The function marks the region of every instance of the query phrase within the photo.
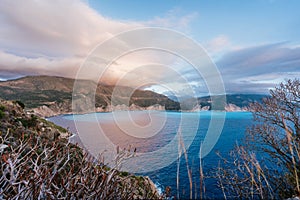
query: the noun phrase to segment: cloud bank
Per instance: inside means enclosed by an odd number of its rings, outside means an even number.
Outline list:
[[[74,71],[76,71],[80,64],[90,51],[99,43],[107,39],[120,32],[142,26],[143,25],[135,22],[123,22],[117,21],[103,17],[83,2],[77,0],[55,1],[24,1],[20,0],[14,1],[5,0],[1,2],[0,11],[0,23],[1,27],[0,34],[0,70],[9,74],[10,72],[16,74],[42,74],[74,76]]]
[[[108,18],[103,16],[88,6],[85,2],[78,0],[55,1],[49,0],[41,1],[3,0],[0,9],[0,24],[1,28],[0,33],[0,78],[4,79],[27,75],[39,75],[39,74],[75,77],[78,69],[88,55],[93,49],[106,40],[121,32],[148,26],[165,27],[172,27],[176,26],[177,29],[185,29],[196,14],[195,13],[181,16],[178,10],[172,10],[163,17],[155,17],[151,20],[142,22],[132,21],[121,21]],[[107,79],[107,83],[112,84],[115,76],[121,75],[129,71],[138,66],[152,62],[172,64],[174,59],[153,52],[146,55],[134,54],[125,59],[121,59],[118,63],[119,68],[112,66],[113,75]],[[140,37],[147,40],[152,36],[145,35]],[[87,76],[86,78],[90,78],[94,75],[91,72],[91,77]]]
[[[0,80],[13,78],[26,75],[53,75],[69,77],[75,77],[78,69],[88,55],[97,45],[119,33],[137,28],[151,26],[192,31],[190,23],[199,16],[196,12],[182,15],[178,9],[173,9],[164,15],[155,17],[148,21],[124,21],[116,20],[103,16],[81,0],[67,0],[63,1],[49,0],[40,1],[2,0],[0,8]],[[288,43],[276,43],[260,45],[249,47],[232,48],[231,42],[228,36],[221,34],[207,42],[204,46],[215,61],[224,80],[227,92],[232,93],[252,92],[263,93],[285,78],[300,77],[300,47],[290,47]],[[207,92],[204,81],[199,79],[192,70],[188,70],[187,63],[175,56],[157,51],[144,51],[126,55],[113,63],[104,81],[108,84],[114,84],[121,77],[141,66],[145,66],[142,71],[138,70],[130,79],[138,83],[142,81],[141,77],[154,82],[167,81],[172,82],[179,74],[171,74],[161,66],[173,66],[191,85],[199,94]],[[169,44],[185,48],[179,40]],[[151,36],[144,35],[139,38],[151,40]],[[129,85],[134,86],[135,82],[131,81]],[[92,77],[93,71],[90,77],[87,73],[86,79]],[[152,73],[154,68],[156,72]]]
[[[237,92],[244,92],[265,93],[276,84],[283,81],[288,78],[300,78],[300,48],[298,47],[293,48],[288,46],[288,43],[274,43],[272,44],[268,44],[255,46],[232,51],[224,55],[217,63],[217,65],[221,72],[228,92],[236,93]]]

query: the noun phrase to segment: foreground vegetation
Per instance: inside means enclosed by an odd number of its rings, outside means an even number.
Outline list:
[[[59,128],[51,123],[32,115],[24,113],[22,106],[19,102],[0,101],[0,199],[157,199],[159,197],[148,178],[134,176],[124,172],[120,172],[115,168],[109,168],[105,166],[100,158],[96,160],[90,157],[81,150],[78,146],[68,143],[69,131]],[[134,155],[130,152],[123,150],[116,159],[116,163],[119,163],[122,159]]]
[[[254,116],[255,124],[247,130],[247,140],[244,145],[237,146],[231,153],[231,159],[223,159],[223,164],[215,171],[219,181],[219,185],[223,192],[225,198],[269,199],[284,199],[298,196],[300,199],[300,80],[296,79],[282,83],[273,90],[270,91],[270,97],[264,98],[262,102],[252,104],[252,111]]]
[[[254,118],[253,126],[249,126],[246,132],[246,137],[244,141],[240,141],[230,153],[230,155],[222,155],[219,153],[220,158],[218,166],[208,171],[203,171],[202,160],[200,160],[199,169],[199,181],[196,180],[191,167],[188,157],[188,149],[185,149],[183,142],[179,144],[185,159],[187,175],[189,183],[189,198],[212,199],[216,198],[229,199],[277,199],[300,200],[300,79],[286,81],[270,91],[270,95],[261,100],[250,104],[250,110],[253,114]],[[216,183],[219,190],[214,194],[207,195],[206,188],[206,183]],[[179,174],[178,167],[177,172],[177,198],[180,199],[182,195],[179,190]],[[176,166],[179,166],[179,161]]]

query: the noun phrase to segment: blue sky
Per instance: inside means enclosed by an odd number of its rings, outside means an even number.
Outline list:
[[[89,4],[105,16],[121,20],[147,21],[157,17],[162,18],[171,13],[179,18],[185,15],[195,14],[190,23],[190,34],[196,39],[204,42],[221,34],[226,35],[235,43],[246,45],[253,45],[263,43],[269,43],[283,41],[288,41],[299,44],[300,26],[300,2],[296,0],[256,0],[244,1],[237,0],[221,1],[217,0],[203,1],[177,1],[168,0],[162,1],[158,0],[150,1],[141,1],[137,0],[131,1],[112,0],[103,1],[89,0]]]
[[[27,75],[53,75],[71,77],[76,77],[76,73],[84,61],[96,46],[122,32],[145,27],[159,27],[179,31],[202,45],[217,66],[224,80],[225,88],[228,93],[265,93],[280,82],[288,78],[295,78],[300,77],[300,1],[294,0],[230,0],[226,1],[208,0],[195,1],[163,0],[146,1],[134,0],[130,1],[114,0],[85,0],[43,1],[1,0],[0,13],[0,81]],[[148,63],[152,60],[170,65],[178,65],[179,61],[152,53],[147,57],[138,53],[120,61],[122,69],[112,66],[111,75],[105,82],[112,84],[123,74],[144,63]],[[206,92],[202,83],[193,83],[193,87],[197,88],[199,94]],[[154,78],[148,70],[143,76]],[[154,86],[149,87],[161,92],[159,87]],[[182,71],[187,67],[182,64]],[[165,77],[159,77],[158,82]],[[160,73],[164,73],[163,68]],[[87,74],[86,78],[90,78]]]

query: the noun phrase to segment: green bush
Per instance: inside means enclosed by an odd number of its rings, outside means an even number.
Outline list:
[[[23,125],[24,127],[28,128],[36,126],[37,122],[37,117],[34,115],[30,115],[32,116],[28,119],[24,118],[17,119],[17,121],[20,121]]]
[[[1,105],[0,106],[0,110],[3,111],[5,110],[5,106]]]
[[[22,102],[18,100],[14,102],[19,105],[21,107],[22,107],[23,110],[25,108],[25,104]]]
[[[2,119],[5,115],[5,114],[1,109],[0,111],[0,119]]]
[[[122,171],[121,173],[120,171],[120,175],[121,177],[125,177],[129,175],[129,173],[127,172]]]
[[[5,106],[1,105],[0,106],[0,119],[1,119],[5,116],[4,109],[5,111]]]

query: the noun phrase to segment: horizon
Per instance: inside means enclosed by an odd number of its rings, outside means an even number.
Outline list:
[[[62,2],[45,1],[41,2],[27,1],[28,2],[4,0],[0,9],[1,16],[0,25],[4,28],[0,32],[0,81],[7,80],[33,75],[43,75],[76,78],[76,74],[86,58],[99,44],[112,38],[121,33],[139,28],[153,27],[177,31],[197,42],[209,56],[219,71],[224,83],[226,94],[235,93],[267,94],[269,90],[279,83],[289,78],[292,79],[300,77],[300,31],[299,24],[300,14],[297,9],[300,5],[300,2],[292,0],[287,2],[279,0],[266,1],[258,0],[247,2],[232,1],[226,2],[196,1],[160,1],[144,2],[136,1],[124,2],[120,1],[70,0]],[[150,51],[134,52],[129,55],[124,56],[113,62],[110,67],[110,75],[103,82],[107,84],[113,84],[121,77],[142,66],[149,65],[142,73],[144,80],[151,80],[158,83],[167,79],[171,79],[168,84],[177,89],[180,94],[184,95],[184,88],[174,81],[178,78],[174,75],[169,75],[164,66],[170,66],[178,69],[178,73],[185,78],[197,95],[208,93],[204,80],[195,79],[194,72],[186,70],[189,66],[186,62],[162,52]],[[147,85],[143,88],[162,94],[166,93],[169,87],[162,87],[158,84]],[[140,73],[127,80],[128,86],[137,87],[136,79],[140,78]],[[94,73],[86,74],[87,79],[94,79]],[[146,39],[151,39],[150,35],[141,35]],[[180,41],[176,41],[176,46],[181,46]],[[152,73],[151,68],[156,70],[155,76]],[[162,66],[157,66],[158,62]]]

